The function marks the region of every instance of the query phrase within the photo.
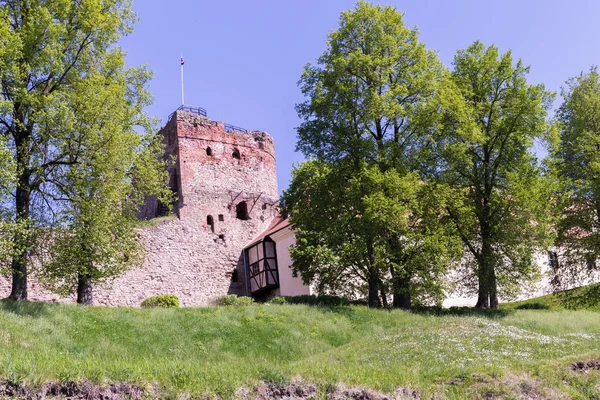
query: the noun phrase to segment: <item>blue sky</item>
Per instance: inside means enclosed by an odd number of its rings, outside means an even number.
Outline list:
[[[136,0],[133,6],[139,17],[134,33],[121,41],[129,65],[147,64],[155,73],[150,89],[154,96],[154,104],[147,111],[163,120],[181,104],[179,57],[183,53],[185,60],[185,100],[187,105],[200,106],[208,110],[208,117],[250,129],[265,130],[273,136],[276,145],[279,191],[285,189],[288,185],[293,164],[302,161],[302,155],[295,152],[296,128],[300,122],[293,107],[304,99],[296,85],[305,64],[314,61],[324,51],[327,34],[337,28],[340,11],[352,8],[356,2],[343,0],[231,0]],[[512,48],[513,54],[531,66],[530,83],[545,83],[549,89],[558,91],[567,79],[600,63],[600,0],[514,0],[492,1],[470,0],[388,0],[374,3],[392,5],[405,14],[405,24],[419,27],[420,38],[429,48],[437,51],[441,60],[450,68],[454,53],[480,38],[486,45],[496,44],[502,52]]]

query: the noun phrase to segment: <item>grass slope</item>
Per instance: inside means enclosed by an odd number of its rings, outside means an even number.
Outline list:
[[[570,362],[598,357],[600,340],[600,314],[589,311],[562,311],[506,310],[493,313],[425,314],[367,309],[363,307],[325,308],[285,305],[259,305],[244,307],[157,309],[110,308],[0,301],[0,378],[35,385],[48,381],[90,379],[97,382],[124,381],[153,385],[166,395],[183,392],[231,397],[237,387],[256,385],[260,380],[283,383],[297,376],[325,387],[338,382],[369,387],[390,393],[397,386],[418,389],[424,398],[486,398],[495,393],[501,397],[516,398],[514,388],[530,387],[550,398],[560,398],[559,393],[580,399],[600,398],[598,371],[584,374],[568,370]]]
[[[565,310],[563,309],[600,311],[600,284],[592,284],[577,288],[533,298],[526,300],[502,304],[501,307],[506,310],[527,309]]]

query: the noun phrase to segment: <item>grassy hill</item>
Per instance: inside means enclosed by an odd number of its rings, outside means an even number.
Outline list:
[[[299,380],[315,384],[324,397],[336,383],[372,388],[389,394],[399,387],[417,391],[422,398],[464,399],[469,398],[600,398],[600,375],[597,370],[572,371],[571,363],[600,358],[600,314],[592,311],[573,311],[503,310],[491,313],[445,312],[440,315],[377,310],[353,306],[332,309],[297,305],[257,305],[245,307],[162,309],[109,308],[0,301],[0,380],[35,387],[50,381],[130,382],[153,387],[164,397],[173,397],[179,393],[232,397],[240,387],[254,388],[262,382],[280,385]]]
[[[500,306],[506,310],[529,309],[552,310],[562,310],[566,309],[575,310],[583,310],[600,311],[600,284],[594,284],[542,296],[522,301],[507,303]]]

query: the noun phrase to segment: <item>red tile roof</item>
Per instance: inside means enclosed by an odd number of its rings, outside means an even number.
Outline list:
[[[271,223],[268,228],[259,235],[248,244],[246,248],[250,247],[261,241],[266,237],[291,225],[289,218],[284,218],[278,215]]]

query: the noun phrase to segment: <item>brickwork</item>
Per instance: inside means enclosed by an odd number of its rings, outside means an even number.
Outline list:
[[[177,218],[164,221],[156,226],[140,229],[140,239],[145,243],[147,256],[144,266],[129,272],[113,281],[110,288],[94,288],[94,304],[124,306],[138,306],[145,297],[161,294],[176,294],[183,306],[204,305],[219,295],[245,293],[242,252],[244,246],[266,229],[277,213],[276,206],[278,195],[276,175],[274,144],[268,133],[257,131],[247,132],[225,131],[224,124],[187,111],[176,111],[161,131],[164,136],[168,154],[175,156],[175,164],[172,168],[171,186],[178,194],[178,201],[173,208]],[[29,289],[31,300],[50,300],[67,301],[45,291],[33,279]],[[160,204],[151,199],[141,211],[141,217],[151,218],[160,214]],[[9,282],[0,277],[0,296],[7,296],[10,290]]]

